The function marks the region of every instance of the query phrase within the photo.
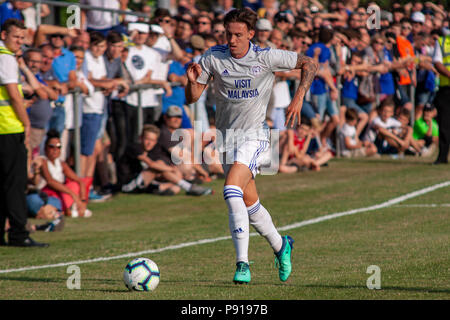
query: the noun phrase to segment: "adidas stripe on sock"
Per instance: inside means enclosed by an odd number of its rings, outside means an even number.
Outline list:
[[[259,198],[254,204],[246,208],[248,213],[249,219],[250,224],[254,227],[257,232],[266,239],[274,251],[277,252],[281,249],[283,240],[281,236],[276,229],[271,217],[269,213],[260,203]]]
[[[243,192],[240,187],[232,185],[226,185],[224,188],[223,195],[228,207],[229,213],[229,227],[236,253],[236,262],[242,261],[248,263],[249,228],[249,222],[247,209],[243,200]]]

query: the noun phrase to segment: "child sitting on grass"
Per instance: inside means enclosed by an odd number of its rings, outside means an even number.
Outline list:
[[[377,148],[372,142],[368,141],[361,141],[358,136],[356,132],[356,125],[358,121],[358,115],[356,110],[352,109],[347,109],[345,115],[345,122],[343,126],[340,131],[340,139],[342,154],[342,156],[350,158],[372,156],[377,154]]]
[[[329,161],[333,156],[331,152],[320,148],[314,131],[311,127],[311,123],[308,119],[302,118],[301,124],[297,126],[295,130],[291,129],[287,130],[288,136],[286,143],[281,147],[282,153],[279,171],[282,173],[290,173],[298,171],[298,169],[304,168],[316,171],[320,171],[320,167]]]
[[[414,124],[413,131],[413,139],[418,143],[421,148],[421,155],[426,157],[430,155],[434,152],[437,147],[439,139],[438,125],[435,119],[433,119],[435,111],[435,108],[430,104],[426,104],[423,109],[423,113],[421,118],[417,119]]]
[[[379,107],[378,116],[374,118],[370,125],[370,140],[373,141],[380,154],[399,154],[403,155],[405,151],[410,147],[411,143],[410,134],[404,124],[403,124],[398,120],[393,117],[395,105],[393,99],[387,97]]]

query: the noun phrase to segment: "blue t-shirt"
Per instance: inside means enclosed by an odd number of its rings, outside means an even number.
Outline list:
[[[62,52],[60,56],[54,58],[52,65],[53,71],[54,69],[55,74],[60,82],[67,82],[69,79],[69,75],[70,71],[75,70],[76,70],[76,59],[73,53],[67,49],[66,48],[62,48]]]
[[[48,99],[42,99],[38,98],[27,110],[30,122],[32,128],[37,128],[41,129],[45,129],[52,115],[52,108]],[[37,74],[35,74],[37,80],[42,84],[48,86],[40,73]]]
[[[329,48],[321,42],[317,42],[317,43],[312,44],[307,51],[306,54],[309,57],[314,57],[314,49],[316,48],[320,48],[321,52],[319,56],[319,63],[325,63],[330,60],[331,54],[331,52]],[[311,86],[311,94],[317,95],[322,94],[327,92],[326,84],[324,80],[320,77],[316,77]]]
[[[344,79],[342,90],[342,97],[344,98],[348,98],[352,99],[357,100],[358,96],[358,92],[359,82],[357,77],[356,76],[349,80],[348,79]]]
[[[190,119],[187,114],[183,106],[186,104],[185,95],[185,88],[182,86],[173,86],[172,89],[172,94],[169,98],[164,93],[162,100],[163,105],[162,109],[162,113],[165,113],[168,108],[172,105],[175,105],[181,108],[183,112],[181,128],[192,128],[192,125]],[[168,75],[173,74],[180,76],[185,75],[186,70],[185,66],[177,61],[173,61],[169,66]]]
[[[23,21],[24,19],[22,14],[20,10],[14,9],[12,4],[8,1],[6,1],[0,5],[0,28],[6,20],[12,18],[17,19]]]
[[[395,92],[395,86],[394,79],[392,73],[388,71],[387,73],[381,74],[380,75],[379,80],[380,86],[380,90],[382,94],[393,95]],[[383,52],[384,52],[383,61],[387,61],[392,62],[393,60],[392,54],[385,48],[384,47]]]

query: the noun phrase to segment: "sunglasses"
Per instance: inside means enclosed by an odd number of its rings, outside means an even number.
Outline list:
[[[52,149],[59,148],[57,149],[61,149],[61,144],[59,143],[55,145],[53,144],[49,144],[48,147]]]

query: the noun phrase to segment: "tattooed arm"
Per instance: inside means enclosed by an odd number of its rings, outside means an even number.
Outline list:
[[[292,117],[292,125],[294,122],[297,116],[297,121],[300,125],[301,118],[300,115],[303,104],[303,100],[305,95],[309,89],[315,77],[318,70],[318,63],[311,58],[306,56],[302,54],[298,54],[297,63],[295,69],[301,69],[301,78],[300,83],[296,91],[292,100],[287,109],[285,126],[289,126],[288,125]]]

